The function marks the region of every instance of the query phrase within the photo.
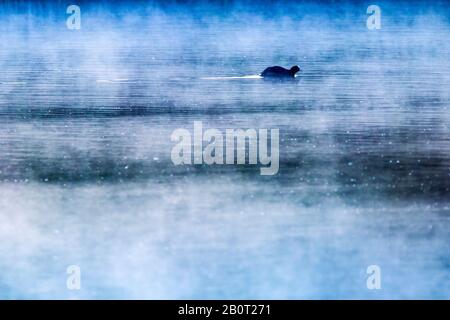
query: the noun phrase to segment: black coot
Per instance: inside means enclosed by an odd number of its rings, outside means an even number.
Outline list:
[[[300,71],[299,67],[295,65],[290,69],[286,69],[282,67],[278,66],[274,66],[266,68],[261,74],[262,77],[275,77],[282,78],[291,77],[295,77],[295,74]]]

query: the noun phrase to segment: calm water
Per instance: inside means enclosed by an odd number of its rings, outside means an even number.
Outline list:
[[[448,44],[450,26],[444,17],[433,13],[405,15],[396,20],[393,11],[388,11],[381,30],[369,31],[365,25],[365,8],[358,14],[335,20],[319,13],[299,19],[282,16],[270,18],[242,11],[229,16],[198,19],[179,13],[153,13],[148,17],[129,15],[109,18],[93,13],[83,16],[81,31],[66,30],[64,17],[41,18],[2,12],[5,22],[0,29],[0,297],[8,298],[450,298],[450,48]],[[174,166],[170,159],[172,131],[178,128],[193,130],[193,121],[203,121],[204,128],[280,128],[280,172],[274,176],[260,176],[258,166]],[[304,70],[294,81],[274,82],[247,76],[260,73],[267,65],[299,65]],[[66,288],[66,267],[79,264],[82,274],[82,290],[72,292]],[[366,267],[376,264],[382,270],[382,290],[366,289]]]

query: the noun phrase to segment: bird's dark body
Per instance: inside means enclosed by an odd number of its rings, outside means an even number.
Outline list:
[[[278,66],[273,66],[265,69],[261,74],[262,77],[275,77],[280,78],[295,77],[295,75],[300,69],[296,66],[295,66],[290,69],[286,69],[282,67]]]

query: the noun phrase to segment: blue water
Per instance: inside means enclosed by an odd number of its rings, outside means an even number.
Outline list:
[[[386,4],[380,31],[366,29],[366,6],[358,3],[337,9],[325,3],[310,7],[297,5],[293,11],[278,9],[273,16],[260,9],[237,6],[219,14],[217,8],[151,7],[141,10],[136,4],[101,7],[81,5],[82,30],[66,30],[64,7],[22,9],[11,6],[2,8],[0,30],[0,285],[0,298],[169,298],[263,298],[374,298],[450,298],[450,55],[448,13],[438,7],[410,8]],[[278,128],[280,132],[280,170],[276,176],[260,176],[258,166],[174,166],[169,156],[173,146],[170,135],[178,127],[193,131],[193,121],[202,121],[204,128]],[[269,65],[300,65],[303,71],[295,81],[275,82],[253,77]],[[381,270],[381,290],[369,290],[366,285],[368,265],[378,265]],[[68,265],[81,267],[81,290],[67,290]]]

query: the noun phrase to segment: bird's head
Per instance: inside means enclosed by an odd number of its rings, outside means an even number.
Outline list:
[[[292,67],[291,68],[290,70],[293,75],[294,75],[298,72],[302,70],[296,65]]]

